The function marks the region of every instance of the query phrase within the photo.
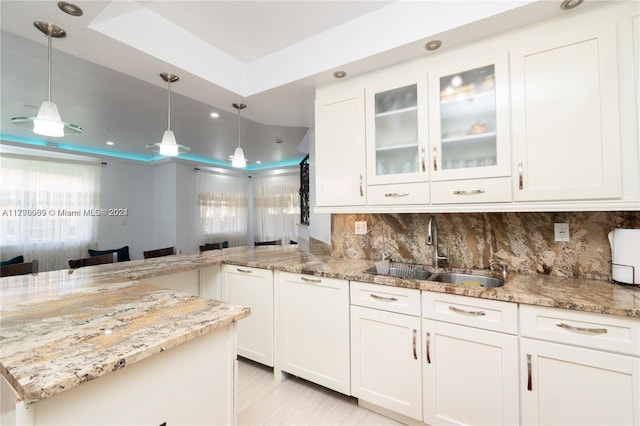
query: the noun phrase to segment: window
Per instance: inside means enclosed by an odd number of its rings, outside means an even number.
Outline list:
[[[41,271],[66,268],[68,259],[86,257],[88,248],[96,243],[99,202],[100,164],[43,160],[27,157],[2,156],[0,160],[0,241],[3,257],[23,254],[26,261],[38,259]]]
[[[255,177],[255,241],[262,241],[283,239],[287,243],[291,240],[297,241],[297,227],[296,223],[300,217],[300,203],[299,198],[300,178],[298,173],[293,174]]]
[[[247,191],[247,177],[240,177],[214,174],[201,171],[197,175],[198,211],[199,215],[198,228],[199,244],[228,241],[230,246],[240,246],[247,245],[248,200]]]

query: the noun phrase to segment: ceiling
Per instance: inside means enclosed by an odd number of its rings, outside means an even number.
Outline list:
[[[160,161],[144,145],[159,142],[167,126],[168,86],[159,76],[162,71],[177,74],[181,80],[171,85],[171,127],[178,141],[192,150],[179,158],[206,166],[230,166],[228,159],[239,140],[250,163],[249,170],[296,164],[307,152],[313,127],[315,87],[334,82],[333,71],[346,70],[347,78],[376,69],[430,54],[423,45],[434,37],[443,40],[443,49],[564,13],[556,1],[511,0],[375,1],[74,1],[84,12],[79,18],[61,12],[56,1],[0,1],[1,136],[4,144],[41,146],[44,150],[86,152],[106,157],[117,156],[145,162]],[[67,38],[53,39],[51,98],[58,106],[63,120],[80,125],[84,131],[81,135],[45,139],[9,122],[12,116],[36,116],[38,106],[47,96],[47,38],[32,25],[35,20],[53,22],[67,31]],[[233,102],[245,102],[238,139],[238,112],[231,107]],[[218,112],[219,118],[210,118],[210,112]]]

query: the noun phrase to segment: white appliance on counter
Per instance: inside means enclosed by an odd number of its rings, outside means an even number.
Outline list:
[[[608,234],[612,252],[612,279],[616,282],[624,284],[631,284],[640,285],[640,229],[615,229]]]

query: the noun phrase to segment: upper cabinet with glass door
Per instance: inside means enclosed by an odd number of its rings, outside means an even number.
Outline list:
[[[429,69],[430,109],[429,120],[431,148],[430,157],[431,181],[497,177],[505,177],[510,175],[509,114],[507,70],[507,53],[481,57],[471,55],[473,62],[460,59],[460,53],[448,60],[438,61],[443,65],[437,69]]]
[[[367,170],[368,185],[415,182],[425,182],[428,178],[426,160],[426,136],[424,118],[426,111],[425,93],[426,89],[426,80],[420,83],[414,74],[410,79],[400,81],[396,78],[388,79],[384,85],[368,86],[366,90]]]

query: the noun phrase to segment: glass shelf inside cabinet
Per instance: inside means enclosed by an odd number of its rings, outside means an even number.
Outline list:
[[[406,86],[386,91],[375,94],[375,139],[376,175],[403,173],[412,173],[418,171],[418,118],[417,95],[417,84]]]
[[[446,169],[491,166],[496,164],[497,152],[495,78],[495,69],[494,64],[446,76],[440,78],[440,114],[442,154],[442,168]]]

